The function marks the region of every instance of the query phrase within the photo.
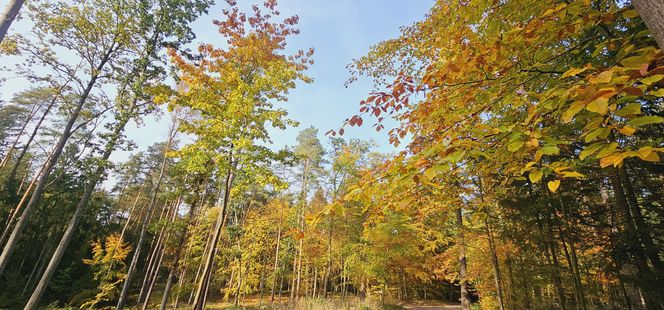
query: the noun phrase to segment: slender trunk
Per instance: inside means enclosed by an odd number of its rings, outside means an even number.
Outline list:
[[[304,164],[302,180],[302,185],[300,197],[301,208],[298,221],[299,227],[302,234],[304,234],[305,228],[304,218],[305,216],[306,208],[307,186],[309,170],[309,160],[306,160]],[[291,294],[296,299],[298,299],[300,294],[301,274],[302,260],[303,256],[304,236],[301,236],[299,243],[299,248],[297,260],[297,269],[295,285],[294,290]]]
[[[110,59],[111,55],[115,50],[116,46],[113,44],[106,52],[90,79],[70,116],[56,145],[51,156],[46,163],[43,172],[36,183],[33,193],[22,214],[9,237],[0,257],[0,276],[2,275],[15,249],[17,243],[34,209],[40,201],[49,176],[56,164],[71,134],[72,129],[81,111],[83,106],[96,83],[99,77],[99,73]]]
[[[151,247],[150,255],[148,260],[148,264],[146,268],[144,277],[138,297],[138,305],[143,301],[144,294],[149,287],[154,274],[157,272],[158,268],[159,257],[163,251],[163,242],[165,230],[165,226],[162,226],[162,229],[154,237]],[[167,207],[170,203],[166,203],[160,216],[158,222],[162,222],[162,220],[169,218],[171,212],[171,208]],[[181,198],[182,197],[178,197],[177,204]]]
[[[33,179],[24,193],[21,199],[18,204],[10,213],[10,215],[7,219],[5,228],[3,230],[2,236],[0,236],[0,247],[4,246],[5,241],[9,235],[9,233],[17,215],[21,209],[26,203],[31,191],[39,178],[39,177],[43,172],[45,166],[42,166],[41,170],[38,173]]]
[[[174,123],[171,128],[169,133],[169,137],[164,150],[164,157],[161,164],[159,175],[151,196],[150,201],[146,209],[146,213],[142,220],[141,229],[138,242],[135,250],[132,255],[132,259],[124,283],[116,308],[118,310],[123,308],[131,283],[132,278],[136,269],[137,264],[150,220],[150,214],[155,204],[160,187],[163,180],[168,160],[166,154],[170,149],[177,132],[176,124]]]
[[[32,119],[37,112],[41,105],[33,104],[33,105],[28,116],[21,126],[21,128],[12,143],[9,147],[4,157],[0,163],[0,169],[5,167],[11,158],[13,152],[20,141],[27,127],[31,123]]]
[[[468,291],[466,275],[467,271],[465,250],[464,229],[463,222],[462,209],[458,208],[456,211],[456,216],[458,232],[458,240],[460,249],[459,252],[459,273],[460,291],[460,295],[461,306],[463,310],[470,310],[470,302],[468,296]]]
[[[313,287],[312,294],[312,298],[316,298],[317,284],[318,271],[318,267],[314,267]]]
[[[586,305],[583,287],[581,281],[581,279],[575,245],[572,239],[569,242],[572,265],[573,278],[575,282],[575,288],[577,289],[578,303],[579,309],[586,310]],[[565,233],[571,234],[570,220],[568,211],[560,193],[558,193],[558,198],[562,213],[563,213],[563,224],[565,228]],[[563,234],[561,231],[561,237]]]
[[[150,281],[143,306],[143,310],[146,310],[149,303],[150,297],[155,284],[159,273],[165,252],[165,248],[163,238],[160,244],[162,244],[160,256],[154,269],[152,280]],[[177,212],[179,208],[180,204],[182,200],[182,195],[180,194],[173,208],[170,223],[174,222],[177,216]],[[166,234],[164,226],[161,234]],[[164,239],[168,238],[168,236],[165,236]],[[175,250],[179,252],[179,249]]]
[[[560,274],[560,265],[557,254],[557,250],[556,243],[554,239],[554,235],[551,221],[551,217],[547,214],[546,219],[548,233],[547,240],[545,245],[549,244],[548,245],[546,250],[550,249],[552,261],[552,272],[554,284],[560,305],[561,309],[565,310],[567,306],[567,302],[564,290],[562,286],[562,282]],[[563,245],[565,248],[565,254],[567,251],[563,240]],[[575,289],[575,295],[578,290]],[[576,288],[576,281],[575,283],[575,288]]]
[[[186,223],[181,232],[177,247],[175,253],[172,265],[170,269],[169,274],[163,294],[160,306],[160,310],[164,310],[166,307],[175,274],[178,268],[182,248],[186,241],[189,227],[194,217],[196,207],[199,201],[194,201],[191,206],[189,210],[187,219]],[[202,196],[200,201],[203,201]]]
[[[273,278],[271,290],[270,303],[274,302],[275,292],[275,288],[277,280],[278,269],[279,255],[281,239],[282,227],[282,216],[283,206],[280,206],[279,215],[279,219],[277,237],[275,249],[275,256],[273,272]]]
[[[500,267],[494,240],[491,228],[489,224],[488,219],[485,219],[485,227],[491,253],[494,272],[494,279],[496,287],[498,298],[499,306],[500,310],[504,310],[503,291],[501,281],[502,283],[501,276]],[[426,295],[426,289],[425,292]]]
[[[241,255],[238,259],[238,280],[235,294],[234,299],[234,306],[236,306],[237,307],[239,299],[241,287],[243,280],[244,273],[242,271],[242,260]]]
[[[657,285],[654,274],[648,265],[646,260],[646,256],[640,242],[633,242],[639,239],[636,230],[633,224],[633,219],[630,213],[629,206],[624,193],[624,189],[617,170],[611,168],[609,179],[614,190],[614,195],[617,212],[617,224],[623,235],[620,239],[623,247],[633,254],[633,259],[637,272],[635,279],[635,283],[641,290],[643,294],[644,306],[649,310],[660,309],[659,302],[655,292]],[[631,263],[623,260],[618,263],[624,265]]]
[[[201,279],[198,284],[194,301],[193,309],[198,310],[203,310],[205,306],[205,296],[207,293],[207,288],[212,272],[212,264],[213,266],[216,250],[216,246],[221,235],[221,231],[225,225],[226,213],[230,196],[230,192],[232,187],[232,183],[234,178],[234,169],[237,162],[234,163],[233,154],[233,147],[229,151],[229,160],[228,162],[229,166],[226,177],[224,194],[223,198],[222,209],[216,221],[214,233],[211,243],[211,250],[206,258]]]
[[[147,177],[142,183],[142,184],[136,196],[133,204],[128,214],[127,220],[126,221],[124,226],[123,224],[123,228],[120,235],[120,241],[124,240],[124,237],[132,219],[132,215],[137,205],[144,188],[147,182]]]
[[[297,268],[298,248],[294,248],[295,252],[293,256],[292,279],[290,287],[290,301],[293,302],[295,301],[295,292],[296,278]],[[299,218],[298,220],[298,227],[299,225]]]
[[[134,101],[127,111],[123,111],[123,113],[111,136],[111,138],[107,143],[99,165],[95,171],[81,199],[78,204],[61,240],[60,241],[45,271],[27,303],[24,309],[35,309],[48,285],[49,281],[56,270],[74,234],[83,212],[107,167],[107,161],[114,150],[123,132],[126,125],[131,118],[136,107],[137,100]]]
[[[18,169],[20,165],[27,153],[43,122],[54,106],[60,93],[64,87],[64,84],[57,93],[51,101],[42,115],[35,126],[31,134],[23,147],[12,168],[8,176],[7,182],[12,182],[16,176]]]
[[[328,237],[327,243],[328,243],[327,251],[326,268],[323,281],[323,293],[325,299],[328,295],[328,284],[330,280],[332,260],[332,242],[333,226],[333,222],[332,215],[328,215],[330,216],[329,222]]]
[[[12,23],[16,17],[19,13],[21,8],[24,3],[24,0],[10,0],[7,5],[3,14],[0,18],[0,44],[3,41]]]
[[[658,44],[660,48],[664,48],[664,3],[660,0],[633,0],[632,3],[650,31]]]
[[[631,181],[625,167],[623,166],[619,168],[618,167],[621,180],[623,182],[626,196],[631,212],[636,230],[640,240],[642,241],[647,256],[655,270],[656,274],[660,275],[664,275],[664,265],[659,256],[659,251],[654,242],[650,232],[651,230],[649,226],[646,222],[641,211],[641,206],[640,206]]]
[[[32,270],[26,283],[21,293],[21,297],[26,293],[27,289],[31,287],[33,282],[33,278],[39,273],[40,273],[43,268],[45,264],[45,260],[44,258],[47,251],[46,250],[49,244],[49,240],[47,239],[46,243],[44,245],[41,250],[37,261],[34,265]]]

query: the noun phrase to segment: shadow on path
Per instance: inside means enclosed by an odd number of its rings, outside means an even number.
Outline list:
[[[432,301],[428,302],[423,302],[403,305],[404,308],[411,310],[460,310],[461,308],[460,304]]]

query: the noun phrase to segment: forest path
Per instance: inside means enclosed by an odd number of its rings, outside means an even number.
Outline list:
[[[406,304],[402,306],[405,308],[411,310],[454,310],[461,309],[461,306],[459,304],[449,303],[443,302],[431,301],[429,302],[422,302],[414,304]]]

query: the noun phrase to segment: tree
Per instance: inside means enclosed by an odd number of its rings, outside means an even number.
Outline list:
[[[18,16],[19,12],[25,1],[23,0],[10,0],[5,9],[0,20],[0,44],[3,41],[6,34],[14,20]]]
[[[200,59],[192,63],[174,51],[170,54],[179,72],[179,79],[182,85],[178,94],[173,97],[171,105],[184,107],[200,114],[199,118],[183,123],[183,130],[198,137],[196,142],[186,146],[179,152],[179,157],[192,157],[192,162],[199,166],[214,165],[219,175],[220,197],[219,202],[221,209],[215,224],[209,250],[204,260],[201,276],[196,289],[193,309],[200,309],[204,307],[217,247],[226,219],[229,202],[233,189],[233,182],[240,166],[247,171],[265,172],[257,163],[274,159],[278,156],[266,147],[257,145],[256,141],[268,142],[269,137],[265,127],[268,122],[274,127],[282,129],[294,122],[287,119],[285,110],[273,108],[273,101],[283,101],[288,90],[294,87],[297,80],[310,81],[302,72],[306,69],[312,52],[298,51],[292,55],[282,54],[286,47],[286,38],[299,32],[295,27],[298,21],[297,16],[286,18],[279,22],[272,22],[280,14],[276,10],[276,1],[267,1],[262,5],[268,13],[263,14],[258,5],[253,5],[254,15],[250,16],[240,12],[234,1],[228,1],[229,8],[224,10],[224,20],[216,21],[220,34],[227,39],[228,48],[217,48],[209,44],[199,45]],[[266,184],[274,182],[274,177],[266,176]]]
[[[129,34],[136,25],[127,12],[107,2],[103,1],[84,5],[69,5],[64,3],[35,5],[30,8],[36,21],[33,31],[40,41],[36,44],[20,39],[23,45],[22,49],[35,58],[33,62],[42,63],[57,71],[66,68],[67,78],[76,80],[81,90],[60,136],[35,185],[33,192],[0,255],[0,275],[4,271],[15,248],[16,243],[22,232],[34,208],[39,202],[49,177],[67,142],[78,119],[83,107],[99,80],[104,80],[109,72],[107,68],[118,61],[127,48],[130,41]],[[81,56],[79,65],[73,66],[54,59],[54,46],[60,46]],[[88,65],[83,76],[78,76],[78,67],[83,63]],[[94,36],[78,31],[80,25],[86,25],[87,31],[96,32]],[[84,55],[94,55],[89,58]]]
[[[641,16],[660,47],[664,46],[664,24],[661,22],[664,17],[664,6],[661,2],[653,0],[633,0],[633,4],[640,16]]]

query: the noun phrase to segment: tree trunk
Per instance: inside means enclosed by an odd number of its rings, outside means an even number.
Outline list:
[[[332,215],[330,214],[328,234],[328,241],[327,239],[328,247],[328,251],[327,255],[326,266],[323,282],[323,297],[327,299],[328,293],[328,287],[330,279],[332,260],[332,242],[333,226],[333,222]]]
[[[500,310],[504,310],[503,292],[502,285],[501,275],[498,257],[493,236],[492,231],[489,224],[488,219],[485,219],[485,226],[491,252],[493,266],[494,268],[494,278],[497,291],[499,306]],[[425,297],[426,295],[426,289],[425,291]]]
[[[653,273],[647,263],[645,253],[639,241],[638,243],[638,237],[624,192],[623,186],[620,179],[618,171],[614,168],[609,172],[609,179],[614,191],[614,196],[617,212],[616,221],[622,235],[619,240],[622,240],[620,246],[632,253],[633,257],[633,262],[636,268],[637,272],[635,279],[634,279],[637,286],[643,293],[644,306],[649,310],[661,309],[660,304],[655,291],[657,286]],[[622,258],[618,263],[621,265],[631,264]]]
[[[193,309],[198,310],[203,310],[205,306],[205,296],[207,293],[207,287],[212,274],[212,268],[216,252],[216,247],[221,235],[221,231],[225,225],[226,213],[230,196],[234,174],[235,164],[233,158],[233,147],[229,151],[229,162],[228,160],[229,167],[227,173],[225,184],[224,197],[223,195],[222,209],[218,216],[215,226],[214,234],[211,243],[211,249],[205,261],[202,275],[197,287],[194,302]]]
[[[190,208],[188,213],[188,217],[186,223],[181,232],[181,233],[176,250],[173,261],[162,297],[162,300],[160,306],[160,310],[164,310],[166,307],[175,274],[178,268],[182,248],[186,242],[188,231],[189,226],[190,226],[194,217],[196,207],[198,203],[203,201],[204,196],[198,200],[193,202]]]
[[[137,194],[130,210],[128,214],[127,219],[124,225],[120,235],[120,240],[124,240],[124,237],[132,219],[132,215],[137,205],[144,188],[147,182],[147,177],[142,183],[140,188]]]
[[[458,240],[460,249],[459,252],[459,271],[460,293],[461,308],[464,310],[470,310],[470,302],[468,296],[468,292],[467,281],[466,277],[467,269],[465,250],[464,229],[463,222],[462,209],[458,208],[456,211],[456,215],[458,232]]]
[[[41,297],[46,289],[51,278],[58,266],[74,234],[83,212],[107,167],[107,161],[114,150],[121,136],[127,123],[131,119],[136,107],[137,99],[135,99],[127,111],[124,111],[110,139],[107,143],[99,165],[95,171],[80,201],[79,202],[62,238],[59,243],[45,271],[27,303],[24,309],[36,309]]]
[[[5,9],[3,13],[2,17],[0,17],[0,44],[3,41],[12,23],[18,14],[21,8],[24,3],[24,0],[10,0]]]
[[[660,0],[633,0],[632,2],[636,10],[639,14],[654,37],[660,48],[664,48],[664,2]]]
[[[52,154],[44,166],[43,172],[36,183],[35,189],[22,214],[15,226],[0,256],[0,277],[8,264],[12,254],[21,235],[33,210],[40,201],[43,192],[48,181],[49,176],[56,164],[70,136],[74,124],[78,118],[83,106],[96,83],[99,77],[99,74],[117,47],[113,44],[105,53],[100,63],[96,68],[71,114],[55,147]]]
[[[166,154],[170,148],[177,133],[177,126],[174,122],[170,130],[168,140],[164,150],[164,156],[157,181],[148,205],[146,209],[146,213],[143,219],[138,242],[135,250],[132,255],[132,259],[124,283],[116,308],[118,310],[123,308],[131,283],[132,278],[136,268],[145,236],[147,232],[148,225],[150,221],[150,214],[155,203],[159,189],[163,180],[167,164],[167,158]]]
[[[279,257],[280,246],[282,229],[282,207],[280,204],[279,216],[279,220],[277,236],[276,244],[275,249],[275,256],[273,272],[273,278],[271,290],[270,302],[273,303],[275,295],[275,288],[277,280],[277,276]],[[281,291],[281,286],[280,289]]]
[[[7,178],[7,182],[12,182],[16,176],[19,167],[22,161],[27,153],[43,122],[46,118],[57,101],[57,98],[64,87],[64,84],[54,96],[54,97],[48,105],[40,118],[34,128],[31,134],[23,147],[12,168]],[[9,157],[9,151],[6,157]],[[6,188],[10,188],[7,185]],[[2,166],[4,166],[5,162]]]
[[[152,291],[156,282],[163,259],[165,252],[164,248],[165,250],[164,239],[168,239],[168,235],[165,231],[165,226],[162,231],[162,234],[167,235],[163,237],[161,242],[162,246],[161,247],[160,255],[153,273],[152,279],[149,283],[148,288],[143,306],[143,310],[146,310],[148,306]],[[181,203],[182,199],[182,195],[180,194],[173,208],[170,223],[174,222],[177,216],[177,212]],[[179,252],[179,248],[175,251]]]
[[[144,294],[149,287],[154,275],[158,270],[160,264],[159,261],[163,252],[163,243],[165,231],[165,226],[162,226],[161,230],[154,237],[151,247],[150,255],[148,260],[148,264],[145,270],[144,278],[139,293],[137,303],[138,301],[139,306],[144,299]],[[168,207],[170,203],[166,203],[160,216],[158,222],[162,222],[164,219],[168,220],[171,214],[171,207]],[[179,196],[177,203],[178,203],[182,196]]]
[[[30,123],[35,115],[42,106],[37,104],[33,104],[29,114],[25,121],[23,123],[19,131],[4,157],[0,163],[0,169],[5,167],[11,158],[13,152],[20,141],[27,127]],[[57,96],[53,97],[57,99]],[[53,99],[53,103],[56,101]]]
[[[635,192],[628,174],[624,165],[619,168],[619,173],[624,186],[626,197],[630,208],[637,234],[642,242],[646,252],[646,254],[654,268],[657,275],[664,275],[664,265],[659,256],[659,251],[655,244],[651,235],[651,230],[649,226],[645,221]]]
[[[572,268],[572,273],[577,296],[578,308],[584,310],[586,309],[585,298],[578,264],[578,260],[576,252],[576,248],[573,240],[569,240]],[[561,209],[563,216],[563,224],[565,229],[564,233],[561,231],[561,239],[564,234],[568,234],[571,238],[571,231],[569,215],[568,211],[560,193],[558,193],[558,198]]]
[[[21,199],[16,207],[11,211],[9,216],[6,222],[6,225],[0,238],[0,247],[4,246],[5,241],[9,235],[9,233],[17,215],[21,209],[25,204],[29,196],[31,191],[38,180],[40,175],[42,174],[45,167],[43,165],[41,169],[33,179],[24,193]]]

